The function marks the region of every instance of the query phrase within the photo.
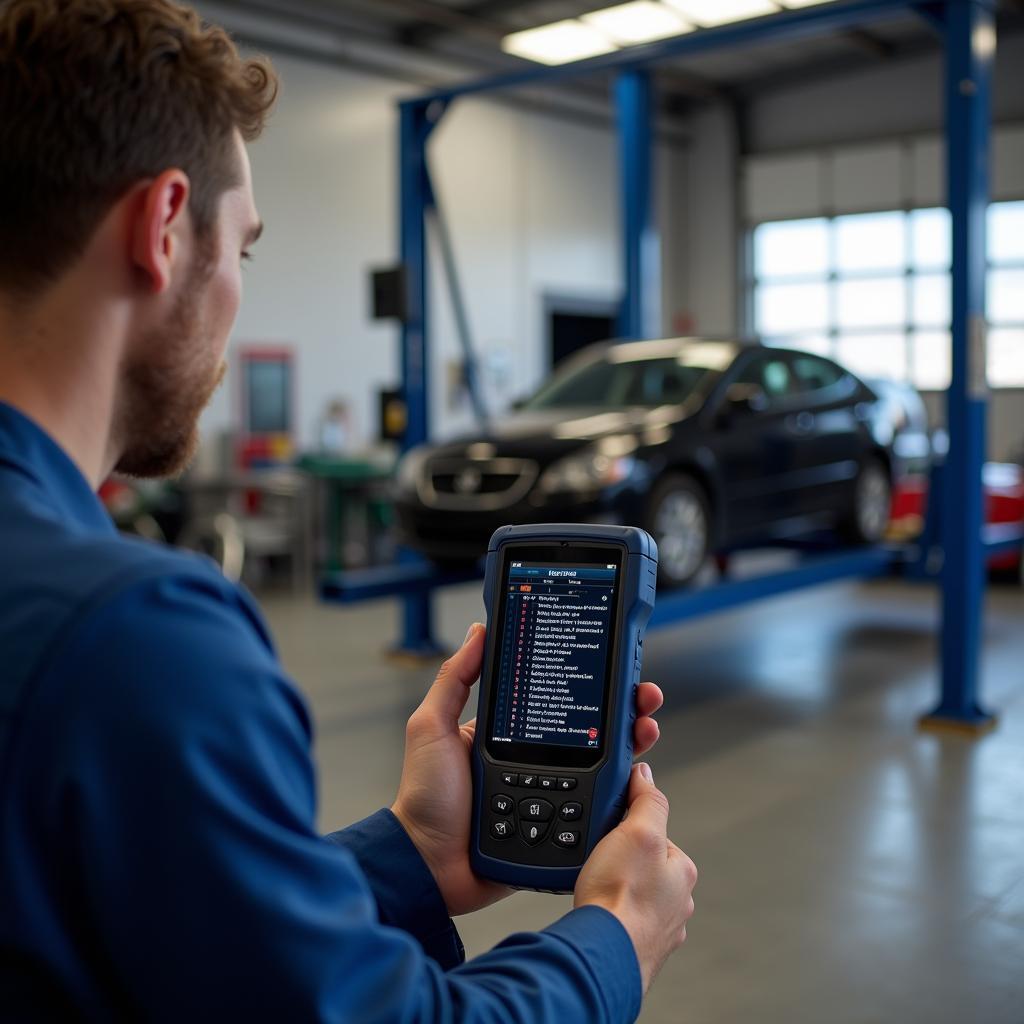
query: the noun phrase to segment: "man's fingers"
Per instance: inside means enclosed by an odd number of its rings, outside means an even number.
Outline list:
[[[479,677],[483,655],[485,628],[481,623],[474,623],[470,628],[462,647],[450,656],[442,666],[437,678],[424,699],[422,707],[456,724],[466,704],[471,687]]]
[[[649,766],[645,762],[634,766],[631,776],[628,795],[628,820],[631,826],[646,830],[652,835],[667,840],[667,829],[669,810],[668,800],[662,792],[655,786]]]
[[[664,702],[664,696],[662,690],[652,682],[642,682],[638,689],[636,697],[636,708],[638,716],[648,716],[653,714],[661,708]]]
[[[639,718],[636,722],[634,728],[634,753],[639,756],[644,754],[652,748],[659,738],[660,730],[657,722],[652,718]]]

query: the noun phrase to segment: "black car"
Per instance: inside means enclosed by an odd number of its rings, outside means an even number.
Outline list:
[[[812,354],[731,341],[675,339],[649,342],[605,343],[587,348],[562,364],[545,386],[515,412],[481,433],[410,450],[399,465],[396,503],[402,540],[435,560],[448,563],[473,560],[484,554],[490,534],[501,524],[539,522],[614,522],[644,526],[659,543],[661,581],[670,586],[692,581],[709,555],[828,525],[853,542],[878,542],[888,525],[894,479],[927,463],[930,448],[926,423],[907,409],[923,409],[919,395],[898,385],[875,389],[832,361]]]

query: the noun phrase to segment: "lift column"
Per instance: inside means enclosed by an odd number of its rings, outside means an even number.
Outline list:
[[[618,73],[615,90],[620,160],[620,198],[622,223],[624,291],[618,330],[622,339],[640,339],[656,337],[660,332],[660,259],[658,234],[654,216],[653,189],[652,102],[650,76],[645,69],[632,68]]]
[[[945,77],[948,198],[952,228],[952,375],[947,397],[947,424],[951,443],[943,476],[942,546],[945,553],[942,572],[941,697],[938,707],[921,721],[922,727],[979,733],[995,726],[995,718],[984,710],[978,700],[981,638],[986,571],[982,532],[984,519],[982,474],[986,453],[986,416],[987,404],[985,295],[986,279],[986,221],[989,198],[990,84],[996,37],[993,4],[987,0],[948,0],[945,6]]]
[[[401,339],[401,368],[407,420],[402,442],[402,453],[426,441],[429,435],[429,358],[427,308],[427,264],[426,215],[432,199],[426,156],[427,140],[445,111],[446,103],[434,100],[415,100],[399,104],[400,258],[405,272],[406,306]],[[408,594],[403,599],[402,638],[394,653],[404,656],[430,658],[440,653],[433,631],[433,599],[429,589]],[[399,563],[419,562],[419,556],[403,548],[399,553]]]

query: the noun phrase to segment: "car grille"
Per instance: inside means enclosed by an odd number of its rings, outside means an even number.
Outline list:
[[[424,504],[435,508],[457,510],[493,510],[510,506],[521,500],[529,491],[538,476],[538,465],[531,460],[504,458],[486,460],[446,459],[429,460],[419,484],[419,496]]]

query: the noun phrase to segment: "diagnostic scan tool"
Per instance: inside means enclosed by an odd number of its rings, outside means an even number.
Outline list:
[[[631,527],[584,525],[504,526],[491,537],[484,584],[488,627],[473,753],[474,798],[471,835],[471,864],[478,875],[516,887],[559,892],[571,891],[581,868],[594,845],[622,819],[633,753],[632,746],[644,630],[654,604],[657,568],[657,545],[645,531]]]

